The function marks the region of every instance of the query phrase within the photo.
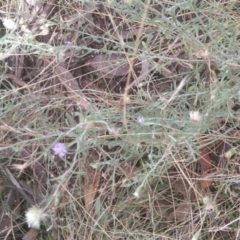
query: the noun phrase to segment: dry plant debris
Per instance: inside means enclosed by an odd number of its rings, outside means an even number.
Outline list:
[[[0,239],[58,239],[62,240],[83,239],[177,239],[182,240],[239,239],[240,147],[240,102],[239,1],[183,1],[177,0],[163,1],[141,0],[83,1],[36,0],[17,1],[9,0],[1,3],[0,20],[0,192]],[[25,216],[34,208],[41,216],[37,219],[30,214],[30,225]]]

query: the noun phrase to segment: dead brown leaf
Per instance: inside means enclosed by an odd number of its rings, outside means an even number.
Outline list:
[[[127,179],[131,179],[135,177],[136,177],[138,169],[136,166],[132,165],[133,166],[129,166],[124,162],[120,162],[119,167],[119,171],[123,174],[124,174]]]
[[[209,169],[211,169],[213,165],[212,163],[212,159],[210,155],[211,154],[211,150],[207,147],[203,147],[200,154],[200,159],[199,159],[201,167],[202,173],[201,188],[202,192],[203,192],[212,185],[212,179],[213,173],[209,173]]]
[[[21,158],[21,159],[25,160],[29,160],[28,161],[32,159],[33,151],[28,147],[24,147],[20,154]]]
[[[211,159],[209,155],[210,151],[207,147],[206,147],[202,148],[202,149],[200,153],[200,156],[199,161],[201,166],[202,172],[203,173],[210,169],[212,166]]]
[[[10,182],[15,188],[18,192],[30,205],[34,205],[34,202],[32,198],[28,196],[24,190],[23,190],[21,186],[17,180],[14,176],[6,166],[1,166],[0,165],[1,169],[7,177]]]
[[[16,225],[15,226],[14,221],[17,213],[18,215],[20,211],[20,200],[21,202],[20,196],[17,192],[17,191],[13,189],[8,192],[8,193],[5,207],[1,206],[0,209],[0,236],[6,236],[10,230],[13,232],[18,230],[20,226],[21,225]],[[6,210],[11,208],[12,214]]]
[[[21,79],[14,75],[9,74],[6,74],[2,75],[2,78],[5,79],[11,79],[13,83],[16,87],[23,87],[27,85],[26,83],[21,80]]]
[[[1,195],[4,190],[6,185],[7,179],[4,175],[1,176],[0,174],[0,193]]]
[[[40,231],[32,228],[24,235],[25,236],[21,239],[26,240],[33,240],[38,236],[39,232]]]
[[[213,146],[213,151],[210,153],[209,154],[210,158],[217,164],[221,162],[222,158],[225,154],[227,152],[232,148],[231,145],[226,142],[222,141],[218,142]]]
[[[84,198],[86,210],[89,212],[92,210],[95,197],[97,193],[99,185],[101,179],[101,175],[100,171],[96,170],[90,169],[92,167],[88,168],[87,173],[88,176],[85,176],[84,192]]]
[[[99,155],[95,150],[91,150],[93,151],[89,154],[87,165],[86,163],[85,169],[86,173],[84,177],[84,197],[85,207],[88,212],[91,212],[94,205],[94,200],[96,196],[99,186],[101,178],[101,171],[98,170],[91,167],[90,164],[100,160]]]
[[[168,218],[169,221],[174,221],[172,220],[181,221],[186,220],[190,215],[191,214],[192,206],[191,204],[182,204],[178,206],[175,210],[175,211],[170,214]]]
[[[36,199],[38,203],[42,202],[46,194],[46,188],[48,177],[48,175],[45,168],[43,166],[40,161],[36,162],[32,165],[32,168],[34,172],[37,179],[38,180],[34,182],[33,187],[35,189],[33,189],[36,195],[35,198]]]
[[[129,65],[126,61],[126,57],[124,55],[116,54],[109,55],[103,54],[99,54],[101,55],[97,55],[91,60],[90,64],[92,67],[94,69],[100,73],[106,78],[110,78],[123,76],[127,74],[128,74],[129,69]]]
[[[185,198],[186,199],[192,201],[196,200],[197,196],[196,198],[196,193],[194,189],[186,179],[180,179],[172,183],[172,189],[173,189],[178,192],[182,194]],[[195,185],[194,187],[196,187]]]
[[[0,219],[1,217],[0,222],[0,236],[6,235],[9,230],[10,230],[12,225],[12,221],[10,217],[3,207],[0,207]]]
[[[212,184],[212,178],[213,174],[211,173],[204,173],[202,177],[204,179],[202,180],[201,181],[201,188],[204,192],[206,189],[206,188],[210,187]]]
[[[153,208],[156,213],[161,219],[161,221],[167,221],[169,215],[168,211],[170,206],[172,205],[171,201],[168,201],[163,199],[159,199],[159,200],[154,201]]]
[[[54,70],[54,72],[60,81],[66,88],[68,90],[68,94],[71,100],[73,100],[77,105],[79,107],[82,109],[86,110],[88,108],[89,104],[89,103],[86,99],[86,98],[81,92],[81,90],[76,79],[70,71],[66,68],[65,69],[64,63],[62,67],[60,64],[56,64]]]

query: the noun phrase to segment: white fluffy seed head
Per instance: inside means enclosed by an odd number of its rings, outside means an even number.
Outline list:
[[[26,221],[28,225],[29,228],[40,229],[41,220],[42,222],[47,216],[47,214],[43,212],[43,210],[42,209],[35,206],[32,207],[27,210],[27,211],[25,215],[26,219]]]
[[[189,112],[190,118],[194,123],[197,123],[202,121],[202,116],[200,112],[198,111],[191,111]]]
[[[3,24],[6,29],[11,30],[15,30],[17,27],[16,23],[11,19],[3,18],[5,19],[2,19]]]

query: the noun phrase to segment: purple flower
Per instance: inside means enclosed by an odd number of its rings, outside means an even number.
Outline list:
[[[66,46],[70,46],[70,47],[74,46],[70,41],[66,41],[64,42]]]
[[[59,143],[61,142],[57,143],[53,146],[52,151],[53,149],[54,155],[60,156],[58,157],[63,158],[67,153],[67,149],[64,143]]]

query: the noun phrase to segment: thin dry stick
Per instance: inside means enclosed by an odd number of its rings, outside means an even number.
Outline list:
[[[187,80],[188,76],[185,76],[181,81],[177,88],[174,92],[170,98],[167,102],[162,109],[163,110],[172,102],[177,95],[182,89],[186,83],[186,78]]]
[[[140,42],[140,38],[141,38],[144,27],[144,22],[147,16],[147,14],[151,1],[152,0],[147,0],[145,5],[144,12],[142,18],[142,20],[140,26],[135,43],[135,45],[132,57],[129,61],[130,70],[127,77],[127,81],[124,93],[123,100],[123,123],[127,132],[128,132],[127,122],[126,113],[126,107],[128,100],[128,93],[129,89],[128,87],[130,83],[131,73],[132,71],[133,73],[133,67],[134,61],[136,57],[137,52]]]
[[[28,203],[28,204],[32,205],[36,204],[35,203],[24,191],[18,182],[6,166],[1,166],[2,171],[3,171],[8,178],[9,180],[15,188],[20,194]]]

